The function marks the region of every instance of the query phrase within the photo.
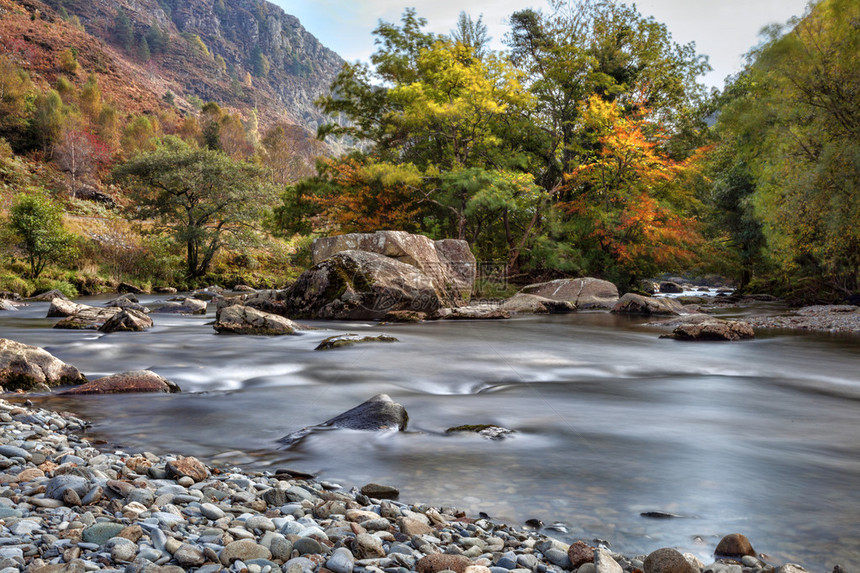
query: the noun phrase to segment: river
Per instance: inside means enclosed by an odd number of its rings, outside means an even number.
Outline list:
[[[348,487],[373,482],[398,486],[402,499],[454,506],[516,524],[539,518],[550,528],[544,532],[567,541],[603,539],[625,554],[647,553],[664,545],[695,553],[707,564],[721,535],[742,532],[774,562],[799,562],[812,571],[860,565],[860,337],[770,331],[752,341],[736,343],[688,343],[659,339],[660,329],[643,325],[647,320],[598,312],[522,317],[504,321],[454,321],[407,325],[309,322],[319,328],[297,336],[269,337],[217,335],[210,324],[214,317],[153,315],[155,326],[144,334],[51,330],[54,319],[45,319],[48,303],[36,303],[17,312],[0,312],[0,336],[43,347],[82,370],[88,378],[135,369],[150,369],[181,385],[181,394],[33,398],[38,405],[70,410],[93,421],[92,433],[127,451],[173,452],[197,456],[216,466],[272,471],[284,467],[306,471]],[[407,433],[372,433],[343,430],[315,433],[290,450],[278,450],[278,437],[335,416],[378,393],[386,393],[406,408],[411,419]],[[345,332],[394,335],[400,342],[314,352],[323,337]],[[516,431],[512,438],[494,442],[472,435],[445,435],[448,426],[493,423]],[[681,516],[660,520],[640,515],[654,510]],[[79,301],[101,305],[105,296]]]

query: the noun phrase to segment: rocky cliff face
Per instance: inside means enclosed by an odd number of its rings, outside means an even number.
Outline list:
[[[148,73],[163,77],[173,93],[183,100],[215,101],[224,106],[240,109],[256,108],[263,124],[285,119],[314,132],[324,118],[313,102],[327,90],[344,62],[338,55],[325,47],[303,27],[297,18],[286,13],[280,8],[263,0],[48,0],[48,4],[56,10],[79,17],[86,30],[144,66]]]

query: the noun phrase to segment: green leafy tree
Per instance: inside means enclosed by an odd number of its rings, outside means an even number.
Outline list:
[[[261,220],[275,198],[273,190],[266,182],[266,176],[261,168],[248,162],[237,161],[216,150],[195,148],[174,137],[167,137],[155,151],[141,153],[114,169],[114,176],[129,186],[136,203],[140,208],[138,216],[153,219],[159,227],[168,230],[175,240],[185,247],[187,276],[192,279],[204,276],[208,271],[217,252],[226,245],[230,237],[239,237]]]
[[[827,292],[843,295],[860,290],[860,127],[860,37],[856,24],[860,19],[860,5],[850,0],[823,0],[786,31],[774,26],[770,31],[770,39],[750,55],[750,66],[734,81],[716,127],[719,138],[717,153],[735,158],[725,176],[717,178],[714,192],[721,199],[727,190],[737,191],[737,199],[729,197],[735,211],[753,212],[767,242],[758,267],[763,278],[774,280],[776,287],[801,298],[827,298]]]
[[[62,208],[41,193],[17,194],[10,210],[9,226],[20,247],[26,255],[30,270],[30,278],[38,278],[49,263],[63,260],[73,252],[74,237],[64,229],[62,221]]]

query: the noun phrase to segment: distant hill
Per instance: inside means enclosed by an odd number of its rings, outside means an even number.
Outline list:
[[[62,51],[71,47],[83,69],[78,74],[96,73],[104,95],[128,113],[143,113],[172,104],[188,111],[208,100],[241,112],[256,108],[260,125],[269,125],[279,121],[295,124],[314,134],[323,117],[312,102],[326,91],[344,61],[304,29],[298,19],[264,0],[71,0],[0,0],[0,52],[11,55],[29,72],[33,81],[44,86],[54,83],[63,72],[57,59]]]

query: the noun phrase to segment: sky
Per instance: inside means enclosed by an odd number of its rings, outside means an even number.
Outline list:
[[[428,20],[427,31],[446,34],[453,30],[460,11],[465,11],[475,19],[481,14],[492,38],[492,48],[503,49],[502,41],[508,29],[507,20],[513,12],[526,8],[549,10],[545,0],[271,0],[290,14],[297,16],[305,28],[324,44],[348,61],[366,61],[375,50],[372,32],[379,20],[398,23],[405,7],[416,7],[418,15]],[[759,32],[763,27],[773,23],[784,24],[789,18],[803,14],[809,0],[640,0],[635,3],[640,12],[666,24],[675,41],[682,44],[695,41],[698,53],[708,55],[714,70],[701,79],[708,86],[722,88],[726,77],[739,71],[744,63],[743,55],[760,42]]]

